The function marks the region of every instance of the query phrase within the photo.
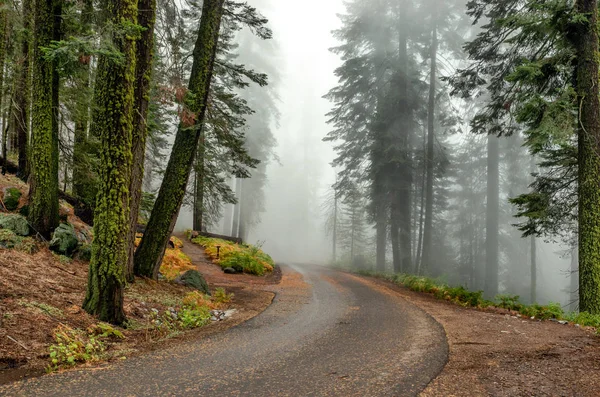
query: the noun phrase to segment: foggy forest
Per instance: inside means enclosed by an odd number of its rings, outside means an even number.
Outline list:
[[[594,395],[597,391],[600,318],[600,71],[597,0],[206,0],[1,0],[0,21],[0,395],[51,395],[59,389],[71,394],[120,395],[343,395]],[[171,342],[212,333],[185,355],[156,360],[154,349],[171,349]],[[63,369],[123,360],[97,378]],[[453,369],[461,359],[481,371],[495,366],[506,375]],[[211,374],[225,367],[222,382],[206,393]],[[367,345],[385,368],[359,356]],[[179,381],[163,373],[166,368],[183,371]],[[469,390],[466,373],[478,379]],[[43,371],[60,373],[55,377],[38,377]]]

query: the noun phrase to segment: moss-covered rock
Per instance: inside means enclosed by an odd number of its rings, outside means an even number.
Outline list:
[[[14,187],[7,187],[3,189],[3,201],[4,205],[8,211],[14,211],[18,209],[19,205],[19,201],[22,194],[20,190]]]
[[[0,248],[9,249],[14,248],[16,244],[17,244],[19,239],[17,235],[12,231],[8,229],[0,229]]]
[[[79,243],[74,227],[70,224],[63,223],[59,225],[59,227],[55,229],[52,240],[50,242],[50,249],[57,253],[62,255],[69,256],[73,254],[77,248]]]
[[[23,216],[16,214],[8,214],[0,213],[0,229],[6,229],[11,231],[20,236],[28,236],[30,231],[28,222]]]
[[[175,281],[180,284],[186,285],[192,287],[205,294],[210,295],[210,291],[207,283],[201,273],[195,270],[189,270],[178,277]]]

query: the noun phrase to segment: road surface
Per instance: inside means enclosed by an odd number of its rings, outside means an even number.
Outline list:
[[[254,319],[215,336],[202,340],[186,342],[171,348],[107,365],[98,369],[86,369],[36,378],[0,387],[0,395],[15,396],[293,396],[410,396],[418,394],[441,371],[447,360],[448,348],[443,328],[428,315],[391,291],[366,279],[318,267],[284,267],[284,278],[271,307]],[[292,287],[285,284],[295,277],[298,282]]]

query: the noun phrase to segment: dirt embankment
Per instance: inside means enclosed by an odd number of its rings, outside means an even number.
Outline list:
[[[49,346],[54,343],[54,333],[58,326],[84,330],[97,323],[96,319],[83,311],[80,307],[84,297],[89,264],[75,260],[67,261],[52,254],[46,247],[32,256],[13,250],[0,250],[0,385],[23,377],[42,374],[49,363]],[[205,277],[211,289],[222,287],[236,295],[229,307],[236,309],[235,315],[224,321],[214,322],[204,327],[187,332],[154,326],[155,318],[177,304],[191,289],[177,284],[140,279],[125,289],[125,310],[131,326],[124,331],[125,340],[110,342],[103,360],[122,359],[151,350],[167,347],[182,340],[205,337],[225,330],[249,319],[262,312],[272,301],[274,294],[268,286],[279,283],[281,276],[280,270],[266,277],[224,274],[219,267],[204,260],[201,248],[185,242],[185,251],[193,255],[194,263]]]
[[[531,320],[506,311],[498,310],[494,312],[465,308],[437,299],[430,295],[417,293],[382,280],[370,279],[375,282],[384,285],[427,312],[445,328],[450,349],[450,358],[442,373],[422,392],[421,396],[511,396],[600,396],[600,337],[587,330],[571,325],[565,325],[550,321]]]

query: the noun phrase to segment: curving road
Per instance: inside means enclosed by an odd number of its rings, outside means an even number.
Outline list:
[[[317,267],[284,267],[284,278],[273,303],[266,311],[249,321],[211,338],[181,344],[171,349],[156,352],[110,365],[100,370],[81,370],[32,379],[0,387],[0,395],[15,396],[283,396],[410,396],[418,394],[441,371],[447,360],[448,348],[443,328],[428,315],[384,287],[358,277]],[[296,272],[303,276],[305,285]]]

